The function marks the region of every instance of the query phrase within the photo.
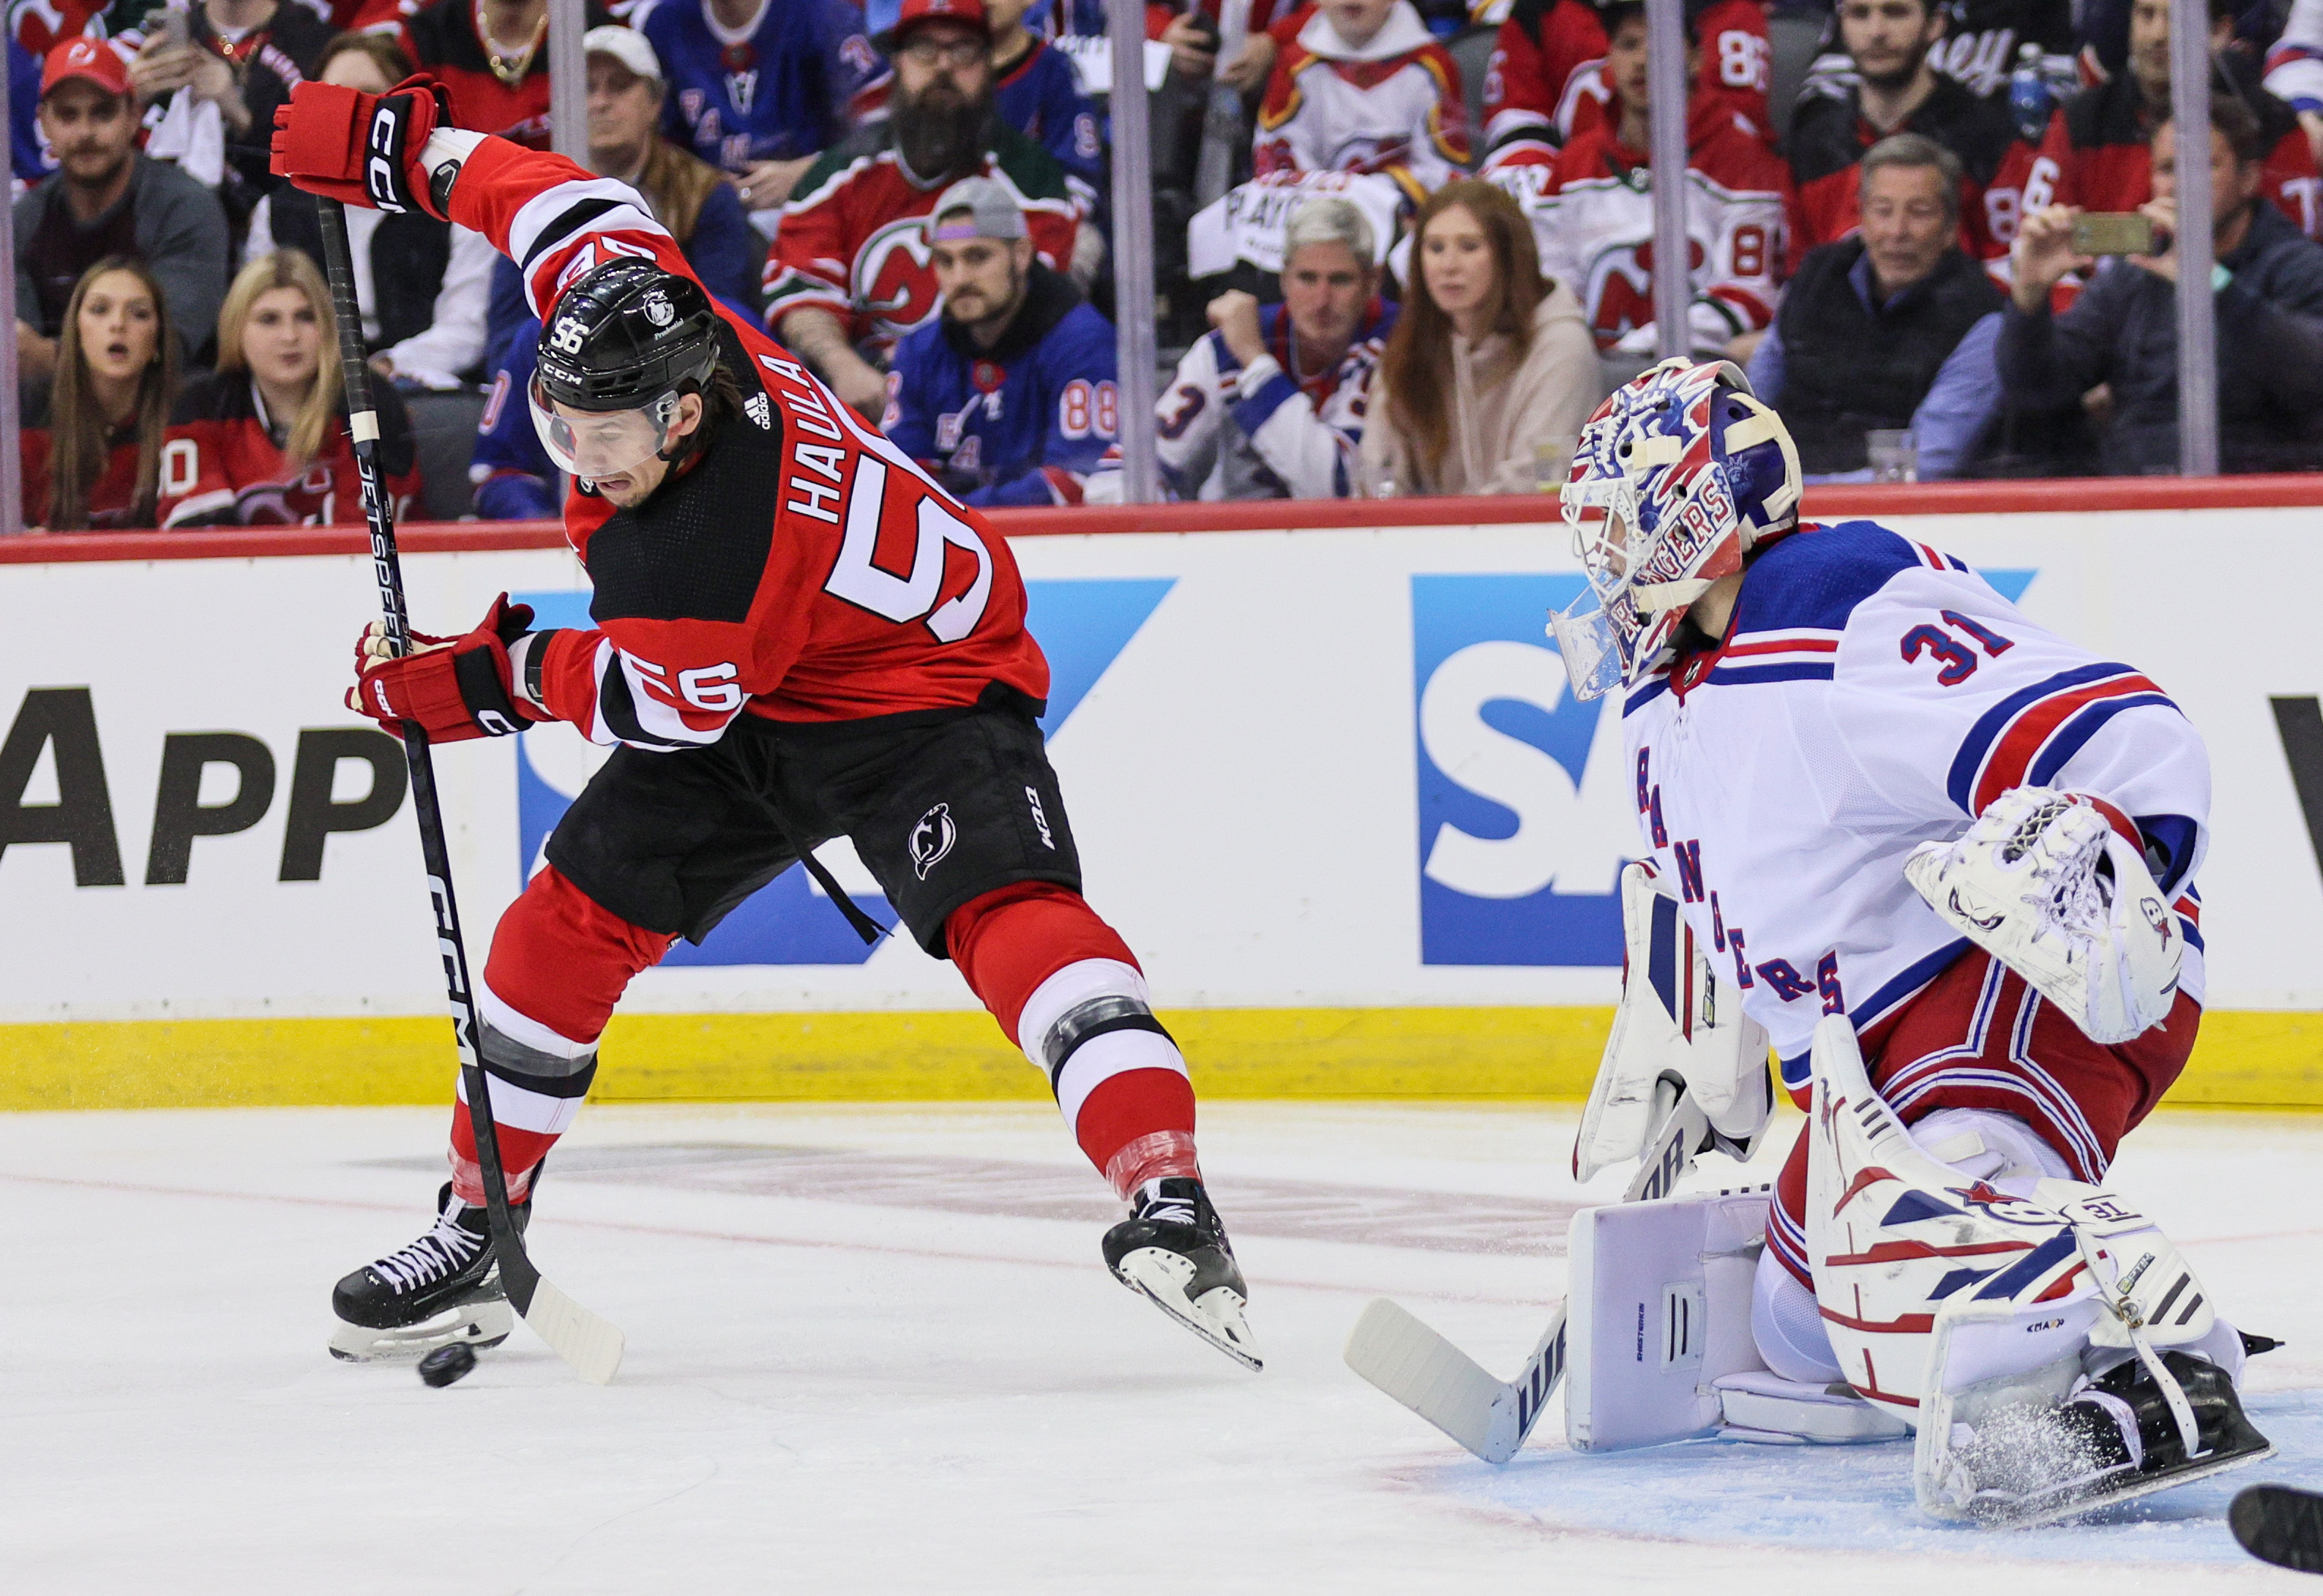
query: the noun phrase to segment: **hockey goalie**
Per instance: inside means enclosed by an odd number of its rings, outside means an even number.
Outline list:
[[[1575,1150],[1577,1175],[1646,1153],[1674,1099],[1696,1105],[1701,1145],[1748,1150],[1768,1124],[1767,1048],[1809,1121],[1773,1189],[1591,1209],[1575,1226],[1567,1435],[1584,1450],[1720,1432],[1765,1439],[1872,1440],[1913,1434],[1915,1497],[1929,1514],[1998,1525],[2044,1521],[2172,1486],[2267,1455],[2236,1395],[2245,1352],[2271,1344],[2239,1334],[2137,1197],[2107,1186],[2110,1160],[2185,1065],[2199,1021],[2204,965],[2195,880],[2206,847],[2210,772],[2201,738],[2163,690],[2132,665],[2100,660],[2036,625],[1960,560],[1868,521],[1802,526],[1794,444],[1733,364],[1667,360],[1614,393],[1584,431],[1562,502],[1590,588],[1551,628],[1579,696],[1618,693],[1644,856],[1622,881],[1630,945],[1623,1007]],[[1629,1357],[1635,1306],[1652,1301],[1664,1358]]]

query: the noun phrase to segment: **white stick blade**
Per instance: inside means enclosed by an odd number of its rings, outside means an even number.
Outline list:
[[[1513,1424],[1494,1423],[1510,1390],[1419,1318],[1388,1298],[1376,1298],[1367,1306],[1350,1335],[1344,1356],[1349,1367],[1373,1385],[1431,1424],[1478,1457],[1495,1463],[1507,1462],[1520,1443]]]
[[[601,1385],[609,1383],[620,1366],[626,1344],[621,1332],[613,1325],[572,1299],[545,1277],[539,1280],[524,1322],[587,1380]]]

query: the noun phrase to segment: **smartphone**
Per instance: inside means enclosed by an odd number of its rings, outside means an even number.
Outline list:
[[[2072,223],[2071,247],[2077,254],[2091,256],[2150,255],[2155,252],[2155,228],[2151,217],[2137,212],[2111,213],[2093,212],[2082,215]]]

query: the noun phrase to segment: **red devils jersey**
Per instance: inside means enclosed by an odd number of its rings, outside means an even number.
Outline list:
[[[492,71],[489,54],[477,32],[475,0],[436,0],[407,15],[399,41],[421,71],[432,74],[449,89],[458,127],[546,143],[550,94],[548,51],[545,31],[515,86],[507,84]],[[614,17],[592,3],[584,11],[588,27],[612,23]]]
[[[1517,0],[1497,33],[1483,88],[1483,137],[1487,149],[1513,138],[1538,138],[1561,143],[1600,122],[1610,90],[1600,71],[1608,40],[1593,9],[1581,0]],[[1770,127],[1768,99],[1771,62],[1764,5],[1758,0],[1716,0],[1698,13],[1700,57],[1694,98],[1722,95],[1760,131]]]
[[[141,449],[134,435],[117,440],[109,451],[105,469],[87,496],[87,528],[106,529],[153,524],[151,515],[141,521],[133,516],[137,491]],[[47,527],[51,485],[50,469],[53,436],[50,429],[28,427],[22,429],[22,524],[26,527]]]
[[[1025,593],[1007,544],[972,510],[950,496],[761,330],[720,306],[726,362],[746,395],[742,415],[721,421],[687,471],[632,511],[575,492],[566,502],[566,534],[592,575],[593,629],[556,631],[529,652],[527,685],[556,717],[574,722],[595,741],[666,750],[714,743],[739,712],[786,721],[837,720],[973,704],[996,682],[1038,701],[1048,693],[1048,665],[1024,626]],[[451,194],[451,215],[524,266],[528,296],[545,320],[564,287],[607,260],[634,255],[692,278],[683,252],[625,185],[595,178],[569,161],[494,138],[470,155]]]
[[[1694,348],[1720,349],[1737,335],[1766,326],[1772,320],[1790,202],[1788,172],[1749,124],[1722,101],[1697,101],[1689,115],[1685,204],[1693,298],[1688,313]],[[1652,345],[1644,330],[1654,323],[1652,266],[1655,233],[1648,156],[1619,142],[1616,121],[1575,138],[1556,158],[1547,201],[1532,211],[1543,273],[1566,284],[1582,299],[1600,348],[1649,354]],[[1507,186],[1519,173],[1513,163],[1487,175]]]
[[[2130,211],[2152,197],[2151,133],[2136,80],[2126,73],[2075,96],[2053,115],[2037,156],[2018,142],[1997,187],[2015,184],[2026,210],[2062,203],[2101,211]],[[2263,193],[2309,237],[2323,237],[2323,189],[2313,151],[2289,105],[2260,88],[2242,89],[2258,112],[2271,148],[2263,168]],[[2214,78],[2214,92],[2229,92]]]
[[[182,390],[163,446],[157,517],[164,527],[243,525],[286,526],[363,525],[358,470],[345,426],[344,403],[320,456],[295,470],[277,444],[262,397],[246,372],[216,372],[195,378]],[[381,383],[373,389],[374,406],[381,427],[380,459],[400,518],[422,486],[408,417],[393,389]]]
[[[1863,118],[1857,90],[1804,97],[1795,112],[1787,150],[1796,197],[1795,250],[1800,252],[1848,236],[1858,225],[1861,156],[1884,136]],[[2015,124],[2002,104],[1979,97],[1953,78],[1939,76],[1928,99],[1892,132],[1924,134],[1959,157],[1963,166],[1960,209],[1962,247],[1975,259],[2006,252],[1998,235],[2013,238],[2017,211],[2014,189],[1997,206],[1998,217],[1987,214],[1987,194],[2015,141]]]
[[[829,150],[802,179],[785,209],[764,270],[767,326],[776,327],[792,310],[813,307],[830,311],[848,328],[850,340],[884,353],[904,334],[937,316],[940,301],[925,234],[925,219],[949,182],[922,184],[903,166],[894,147],[891,125],[884,121]],[[1069,269],[1079,221],[1079,206],[1068,191],[1064,170],[1048,151],[996,118],[982,172],[1007,188],[1024,212],[1028,231],[1041,261],[1060,272]]]

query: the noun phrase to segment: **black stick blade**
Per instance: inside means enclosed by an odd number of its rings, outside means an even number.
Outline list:
[[[2228,1514],[2229,1527],[2239,1544],[2254,1557],[2275,1565],[2308,1573],[2323,1573],[2323,1495],[2282,1485],[2263,1484],[2244,1489],[2233,1499]]]

